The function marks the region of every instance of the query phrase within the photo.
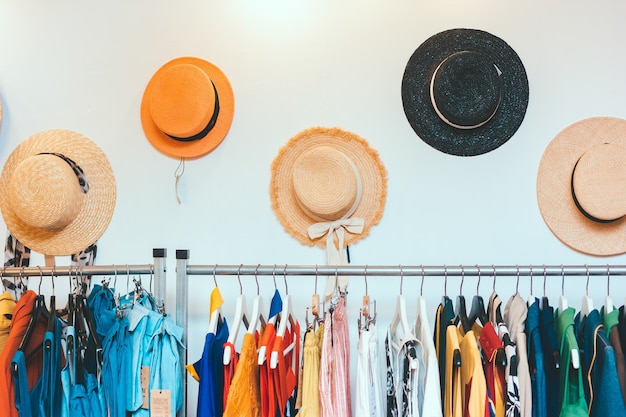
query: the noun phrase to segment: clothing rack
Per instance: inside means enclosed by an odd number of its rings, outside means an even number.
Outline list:
[[[18,267],[3,267],[0,271],[0,278],[11,277],[56,277],[65,276],[74,277],[100,275],[107,275],[120,277],[132,275],[153,275],[153,296],[159,305],[163,305],[166,293],[166,249],[156,247],[153,251],[153,264],[98,265],[82,266],[40,266]]]
[[[216,276],[327,276],[335,275],[340,276],[382,277],[386,276],[413,277],[464,277],[468,276],[483,277],[537,277],[558,276],[562,277],[581,276],[626,276],[626,265],[595,264],[591,265],[444,265],[437,266],[417,265],[398,265],[392,266],[370,265],[346,265],[340,266],[318,265],[247,265],[243,264],[239,265],[189,265],[189,250],[180,250],[176,251],[176,324],[183,328],[183,346],[187,346],[188,308],[188,277],[193,275]],[[187,375],[183,379],[183,406],[178,415],[185,416],[187,408]],[[181,354],[187,364],[186,351]]]

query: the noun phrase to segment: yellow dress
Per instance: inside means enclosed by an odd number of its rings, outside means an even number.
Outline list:
[[[5,291],[4,293],[0,295],[0,353],[4,348],[8,338],[11,324],[12,320],[12,316],[16,305],[16,301],[14,299],[12,295],[9,291]]]

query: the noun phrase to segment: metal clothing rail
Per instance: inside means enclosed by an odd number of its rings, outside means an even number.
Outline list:
[[[587,276],[626,276],[626,265],[595,264],[591,265],[445,265],[438,266],[410,265],[383,266],[377,265],[351,265],[339,266],[317,265],[219,265],[189,265],[189,250],[176,250],[176,324],[183,328],[183,346],[187,346],[188,306],[188,277],[192,275],[219,276],[327,276],[331,275],[344,276],[361,276],[374,277],[389,276],[412,277],[430,277],[434,276],[445,277],[455,276],[506,277]],[[183,379],[184,392],[183,407],[177,415],[185,417],[187,408],[187,375]],[[187,363],[186,351],[182,355]]]
[[[127,275],[154,275],[153,286],[154,288],[153,295],[156,301],[161,304],[164,302],[166,293],[166,249],[158,248],[160,249],[153,249],[153,264],[96,265],[86,266],[40,266],[18,267],[2,267],[0,270],[0,279],[6,277],[49,277],[72,276],[79,277],[83,275],[87,276],[100,275],[108,275],[121,277]]]

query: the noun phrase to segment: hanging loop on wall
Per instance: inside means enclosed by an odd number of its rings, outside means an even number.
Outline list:
[[[181,178],[184,173],[185,169],[185,162],[184,158],[181,157],[178,167],[176,169],[174,174],[175,178],[175,193],[176,199],[178,204],[181,205],[181,201],[179,197],[178,188],[179,179]]]

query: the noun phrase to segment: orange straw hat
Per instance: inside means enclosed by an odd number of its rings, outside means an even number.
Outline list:
[[[184,158],[198,158],[212,151],[224,140],[230,128],[234,113],[234,95],[230,82],[224,73],[214,64],[196,57],[180,57],[167,62],[152,76],[145,89],[141,104],[141,120],[145,135],[155,148],[169,156]]]
[[[559,132],[546,148],[540,162],[537,179],[537,195],[539,208],[545,222],[550,229],[563,243],[580,252],[598,256],[608,256],[626,253],[626,167],[626,120],[612,117],[595,117],[578,121]]]
[[[97,241],[106,230],[114,212],[116,197],[116,188],[114,175],[106,155],[94,142],[77,132],[57,129],[39,132],[18,145],[8,158],[0,176],[0,210],[9,231],[24,245],[44,255],[63,256],[78,253]]]

